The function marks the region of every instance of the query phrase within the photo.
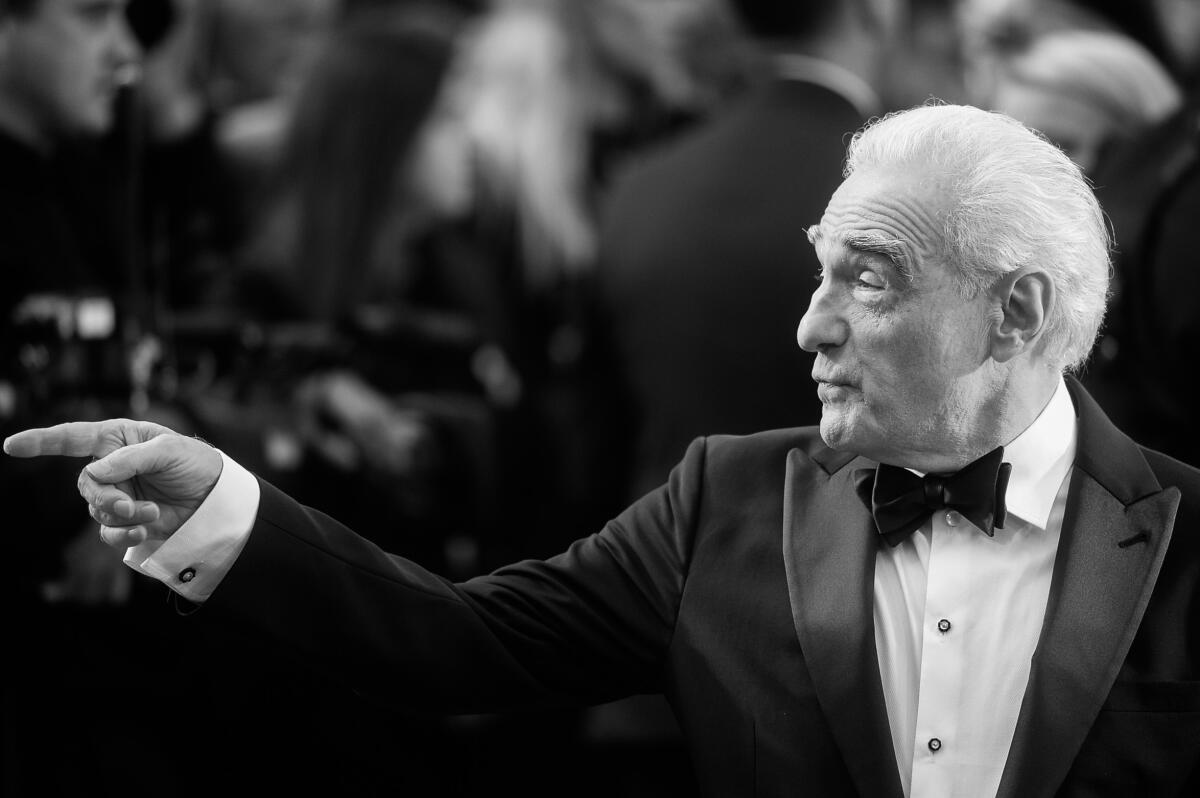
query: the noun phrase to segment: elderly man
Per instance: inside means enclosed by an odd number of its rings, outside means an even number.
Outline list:
[[[1077,169],[1062,153],[1008,118],[966,107],[930,106],[887,117],[853,139],[844,181],[810,235],[821,262],[820,284],[798,329],[825,409],[820,427],[694,441],[667,484],[555,559],[523,563],[456,585],[376,549],[340,525],[292,501],[201,442],[137,421],[66,425],[21,433],[5,442],[9,454],[94,456],[78,483],[110,544],[130,547],[126,561],[192,600],[235,615],[367,688],[444,711],[478,711],[557,702],[590,702],[662,690],[677,711],[705,795],[936,796],[1193,795],[1200,785],[1200,641],[1193,613],[1200,594],[1196,526],[1200,473],[1124,438],[1066,372],[1084,361],[1101,322],[1108,277],[1107,236],[1100,209]]]

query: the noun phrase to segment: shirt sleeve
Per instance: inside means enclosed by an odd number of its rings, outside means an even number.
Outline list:
[[[217,482],[208,496],[186,522],[166,540],[149,540],[126,551],[124,562],[130,567],[162,582],[181,596],[194,603],[202,603],[211,595],[234,564],[248,539],[256,518],[260,499],[260,490],[256,477],[222,452],[222,470]]]

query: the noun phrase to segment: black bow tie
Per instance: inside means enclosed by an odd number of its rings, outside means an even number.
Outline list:
[[[999,447],[951,475],[929,474],[921,477],[903,468],[882,464],[876,469],[859,469],[854,476],[859,496],[872,511],[878,531],[891,546],[895,546],[920,527],[931,512],[945,508],[959,512],[990,537],[994,534],[994,527],[1003,528],[1006,516],[1004,497],[1012,465],[1002,462],[1004,447]]]

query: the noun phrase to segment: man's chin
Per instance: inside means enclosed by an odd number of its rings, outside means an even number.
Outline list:
[[[839,450],[851,449],[853,445],[853,426],[842,412],[831,410],[827,405],[823,411],[819,429],[823,442],[832,449]]]

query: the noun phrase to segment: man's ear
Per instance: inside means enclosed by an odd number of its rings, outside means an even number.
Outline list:
[[[1039,271],[1022,272],[1018,271],[1002,278],[996,286],[996,297],[999,301],[1001,314],[998,322],[991,332],[991,355],[997,362],[1005,362],[1018,355],[1031,350],[1038,340],[1054,302],[1054,284],[1046,273]]]

